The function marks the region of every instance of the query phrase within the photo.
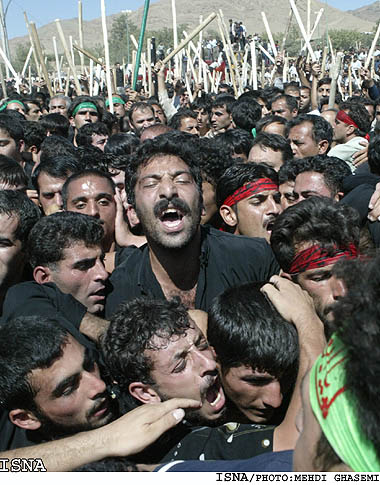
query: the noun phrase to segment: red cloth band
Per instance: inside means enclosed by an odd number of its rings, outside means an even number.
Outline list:
[[[311,269],[315,269],[327,266],[331,264],[334,264],[339,260],[343,258],[348,259],[355,259],[358,255],[358,251],[356,246],[352,243],[345,247],[334,246],[334,251],[331,256],[327,256],[328,251],[317,244],[312,246],[309,248],[299,252],[294,258],[288,273],[292,276]]]
[[[268,190],[278,191],[278,186],[271,179],[267,178],[261,178],[254,182],[250,182],[244,185],[238,189],[232,194],[226,198],[222,205],[232,206],[242,200],[254,194],[262,192]]]
[[[341,110],[337,113],[336,118],[336,119],[348,125],[354,126],[354,127],[359,129],[359,127],[358,126],[346,112],[342,110]]]

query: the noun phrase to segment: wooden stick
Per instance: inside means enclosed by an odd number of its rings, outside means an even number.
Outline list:
[[[60,39],[63,46],[66,58],[67,61],[70,69],[73,74],[75,87],[78,95],[81,95],[82,93],[81,87],[78,79],[76,71],[75,66],[72,61],[72,58],[70,54],[64,34],[62,28],[59,18],[55,20]]]
[[[325,76],[326,64],[327,55],[328,51],[328,47],[326,46],[324,46],[323,54],[322,59],[322,64],[321,68],[322,74],[322,79]]]
[[[307,0],[307,26],[306,31],[309,38],[310,40],[311,36],[311,21],[310,23],[311,17],[311,1],[309,0]]]
[[[0,65],[0,78],[3,94],[3,99],[7,98],[7,92],[6,85],[4,77],[3,70],[1,64]]]
[[[82,4],[82,0],[78,0],[78,20],[79,40],[79,44],[82,49],[84,45],[83,40],[83,15]],[[82,75],[84,72],[84,57],[82,52],[80,52],[81,68]]]
[[[310,34],[309,37],[309,41],[313,40],[312,39],[312,37],[318,25],[324,11],[324,10],[325,9],[321,8],[318,13],[314,24]],[[306,44],[304,44],[301,50],[302,53],[306,48]]]
[[[69,89],[70,83],[70,68],[68,68],[67,74],[67,78],[65,88],[65,96],[68,96]]]
[[[289,63],[289,59],[287,56],[284,58],[283,73],[283,83],[287,83],[288,81],[288,77]]]
[[[273,64],[275,64],[275,60],[267,50],[260,44],[258,44],[259,49],[266,55]]]
[[[277,55],[277,49],[274,42],[273,38],[267,19],[266,15],[264,11],[261,12],[261,13],[264,24],[272,50],[274,57],[278,56]]]
[[[30,30],[30,27],[28,19],[26,12],[24,12],[24,17],[28,32],[29,38],[31,45],[33,48],[33,57],[35,62],[37,74],[39,77],[40,75],[39,63],[38,63],[36,50],[34,45]]]
[[[265,86],[265,62],[262,58],[261,73],[261,88],[263,89]]]
[[[189,34],[189,36],[182,41],[168,56],[167,55],[163,61],[164,65],[165,64],[170,60],[188,44],[192,39],[198,35],[201,30],[202,30],[210,23],[216,18],[216,14],[212,12],[207,18],[207,19]]]
[[[95,79],[93,93],[94,96],[97,96],[99,92],[100,84],[100,80],[102,72],[102,68],[101,65],[97,64],[96,63]],[[91,63],[91,60],[90,61]]]
[[[106,79],[108,94],[109,105],[109,109],[112,114],[114,113],[114,109],[112,95],[112,87],[111,76],[110,59],[109,52],[108,35],[106,21],[105,1],[101,0],[101,8],[102,24],[103,36],[105,56],[106,70]]]
[[[289,0],[293,11],[300,29],[301,33],[304,38],[308,51],[309,51],[311,60],[313,63],[316,62],[316,57],[312,48],[301,19],[300,15],[296,6],[294,0]]]
[[[137,51],[138,47],[138,44],[136,39],[132,33],[130,36],[130,37]],[[142,62],[146,67],[146,61],[145,56],[142,56]]]
[[[286,41],[289,33],[292,20],[293,16],[293,12],[292,8],[290,8],[289,13],[287,25],[285,30],[281,45],[281,52],[284,53]],[[295,4],[297,1],[298,0],[295,0]]]
[[[148,88],[149,96],[150,98],[153,94],[152,74],[152,65],[151,46],[151,38],[147,38],[147,57],[148,77]]]
[[[251,69],[252,77],[252,81],[253,89],[256,90],[258,89],[257,76],[257,66],[256,51],[256,47],[255,40],[253,39],[250,44],[251,50],[251,59],[252,71]]]
[[[73,65],[75,65],[75,60],[73,46],[73,38],[70,34],[69,38],[70,52],[72,59]]]
[[[191,58],[191,55],[190,48],[187,48],[188,56],[188,63],[195,83],[201,82],[202,81],[198,81],[197,75],[195,70],[193,62]],[[201,66],[201,63],[198,64]]]
[[[349,96],[352,97],[352,70],[351,72],[352,66],[352,60],[351,60],[348,67],[348,73],[349,91]]]
[[[73,44],[73,48],[77,50],[85,56],[91,60],[96,64],[103,66],[102,62],[89,52],[87,50],[83,49],[75,43]]]
[[[367,56],[364,67],[366,68],[364,69],[368,69],[369,64],[373,55],[374,50],[376,46],[378,38],[379,38],[380,30],[380,23],[379,23],[375,36],[372,42],[371,47]]]
[[[336,62],[330,71],[330,76],[332,80],[331,83],[330,93],[329,98],[328,108],[331,109],[334,107],[336,93],[337,83],[340,72],[341,63],[343,55],[339,53],[336,58]]]
[[[231,79],[235,95],[236,97],[237,95],[237,87],[232,64],[230,56],[228,52],[227,45],[225,37],[223,30],[222,23],[220,17],[220,15],[218,15],[217,19],[219,31],[222,39],[223,44],[225,47],[225,51],[230,72]],[[226,71],[227,73],[227,68]]]
[[[53,36],[53,44],[56,62],[57,73],[59,86],[61,91],[63,89],[62,84],[61,73],[59,60],[57,47],[56,38],[57,37]]]
[[[34,43],[42,70],[43,76],[45,80],[50,97],[54,95],[53,91],[51,87],[51,84],[48,72],[44,60],[41,46],[36,27],[34,22],[30,22],[31,33],[33,38]]]
[[[22,70],[21,77],[24,77],[26,69],[30,60],[30,59],[33,49],[32,45],[30,48],[27,56]]]
[[[94,63],[92,59],[90,59],[90,71],[89,88],[89,92],[90,96],[93,96],[94,86]]]
[[[208,88],[208,82],[207,69],[206,64],[203,64],[203,74],[204,90],[207,95],[209,91]]]
[[[178,46],[178,35],[177,30],[176,11],[176,7],[175,0],[171,0],[172,15],[173,35],[173,39],[174,51]],[[176,54],[174,59],[175,63],[175,77],[178,78],[179,76],[179,60],[177,55]]]
[[[193,96],[193,94],[191,90],[189,79],[187,73],[185,76],[186,91],[187,90],[189,97],[190,103],[192,103],[194,99]]]
[[[336,60],[334,50],[332,44],[332,42],[330,36],[328,36],[328,39],[330,48],[331,56],[333,64],[337,63],[336,62]]]
[[[133,80],[135,76],[136,64],[136,60],[137,50],[133,50],[132,53],[132,78]],[[136,80],[138,78],[138,74],[137,72],[137,76]],[[138,67],[137,68],[138,70]]]

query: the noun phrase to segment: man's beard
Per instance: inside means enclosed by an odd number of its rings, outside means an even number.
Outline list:
[[[37,419],[41,422],[41,426],[37,431],[46,439],[53,440],[62,438],[76,434],[80,432],[92,430],[105,425],[116,419],[118,416],[118,406],[116,401],[110,398],[107,403],[109,408],[105,417],[101,420],[95,423],[90,421],[90,416],[96,413],[97,408],[99,407],[99,403],[94,404],[93,408],[86,415],[87,420],[85,422],[72,425],[59,424],[51,419],[38,407],[33,411]]]

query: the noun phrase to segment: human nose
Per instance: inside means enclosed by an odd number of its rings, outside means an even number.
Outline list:
[[[269,214],[273,214],[278,215],[281,211],[281,207],[279,203],[274,200],[273,196],[269,196],[267,202],[267,213]]]
[[[54,199],[55,204],[60,208],[58,209],[62,209],[63,207],[63,202],[62,198],[61,193],[56,193],[54,198],[55,200]]]
[[[98,260],[94,266],[94,280],[97,281],[104,281],[108,278],[108,274],[106,270],[102,261],[100,260]]]
[[[87,206],[87,210],[86,211],[87,215],[90,215],[94,217],[99,218],[100,216],[98,206],[95,201],[90,201]]]
[[[104,393],[106,389],[106,385],[104,381],[100,377],[97,369],[95,372],[87,371],[84,372],[82,378],[84,377],[86,379],[86,383],[88,387],[88,394],[90,399],[96,399],[99,395]]]
[[[281,392],[281,388],[280,384],[277,380],[272,382],[265,386],[263,390],[263,404],[268,407],[277,408],[281,405],[283,397]]]
[[[210,347],[206,350],[202,350],[196,349],[196,356],[199,368],[199,372],[202,377],[210,374],[211,373],[215,373],[216,369],[216,360]]]
[[[177,187],[173,180],[169,177],[165,177],[161,180],[160,187],[160,197],[170,199],[178,195],[178,192]]]

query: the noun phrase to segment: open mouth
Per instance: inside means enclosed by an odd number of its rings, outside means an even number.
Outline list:
[[[216,379],[215,383],[207,389],[207,391],[205,395],[206,400],[210,405],[212,407],[217,411],[218,411],[224,407],[225,402],[225,398],[223,390],[220,383],[219,379]]]
[[[182,212],[180,210],[172,208],[169,208],[162,212],[159,218],[163,225],[169,229],[176,229],[180,227],[184,216]]]

